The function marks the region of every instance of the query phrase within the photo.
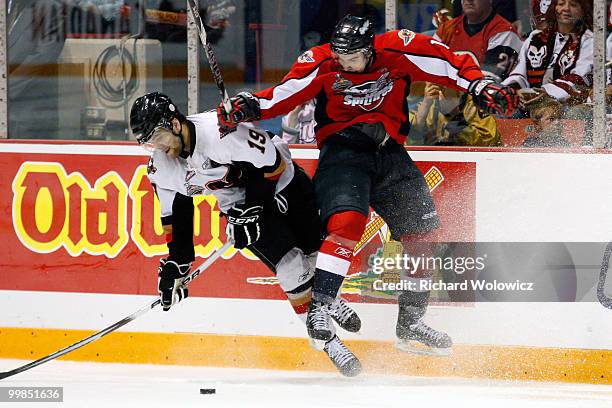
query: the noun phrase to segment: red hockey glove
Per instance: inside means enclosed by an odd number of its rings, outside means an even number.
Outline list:
[[[217,109],[217,113],[219,128],[222,134],[224,135],[232,131],[237,127],[238,123],[254,121],[259,119],[261,114],[260,109],[259,100],[251,94],[247,92],[241,92],[230,99],[231,110],[227,113],[222,102],[219,104]]]
[[[492,80],[487,78],[483,78],[472,82],[469,87],[469,92],[473,97],[474,101],[478,107],[488,113],[497,114],[504,116],[510,116],[514,111],[518,104],[518,96],[516,92],[513,88],[499,84]]]

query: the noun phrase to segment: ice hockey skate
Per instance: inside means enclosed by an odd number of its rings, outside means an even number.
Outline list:
[[[330,311],[330,305],[313,299],[310,303],[306,323],[308,334],[311,339],[313,339],[319,350],[321,341],[327,341],[331,340],[335,333],[335,329],[331,320]]]
[[[333,320],[343,329],[350,332],[358,332],[361,327],[361,320],[357,314],[342,298],[338,297],[329,307],[329,313]]]
[[[360,361],[342,342],[335,334],[332,339],[326,342],[323,350],[340,372],[343,375],[347,377],[352,377],[356,376],[361,372],[362,368]]]
[[[395,347],[401,351],[415,354],[426,355],[447,356],[451,354],[452,350],[452,340],[449,335],[441,331],[436,330],[427,325],[420,319],[414,321],[403,318],[401,313],[396,328],[396,335],[398,339]]]

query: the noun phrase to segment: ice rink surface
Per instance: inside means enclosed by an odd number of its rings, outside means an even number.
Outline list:
[[[64,403],[36,403],[0,404],[0,406],[14,405],[20,407],[44,407],[48,406],[90,408],[99,407],[258,407],[309,408],[332,407],[401,407],[408,408],[431,407],[542,408],[555,407],[578,408],[612,408],[612,386],[559,383],[519,382],[442,378],[384,376],[364,375],[351,379],[332,373],[169,366],[64,362],[53,361],[1,381],[0,387],[22,386],[64,386]],[[27,362],[17,360],[0,360],[0,370],[7,371]],[[200,395],[200,388],[215,388],[216,395]]]

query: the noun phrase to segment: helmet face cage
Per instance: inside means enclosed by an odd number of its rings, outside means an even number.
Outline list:
[[[350,54],[358,52],[367,53],[371,51],[374,37],[374,25],[366,18],[349,15],[345,15],[335,27],[330,43],[332,52],[339,54]]]
[[[172,119],[179,116],[178,111],[169,97],[157,92],[153,92],[138,98],[133,104],[130,115],[130,126],[133,134],[139,144],[146,144],[151,138],[155,129],[161,127],[172,130]]]

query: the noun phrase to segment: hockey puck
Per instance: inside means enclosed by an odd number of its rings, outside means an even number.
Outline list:
[[[201,389],[200,390],[200,394],[214,394],[216,393],[216,389],[213,389],[203,388]]]

